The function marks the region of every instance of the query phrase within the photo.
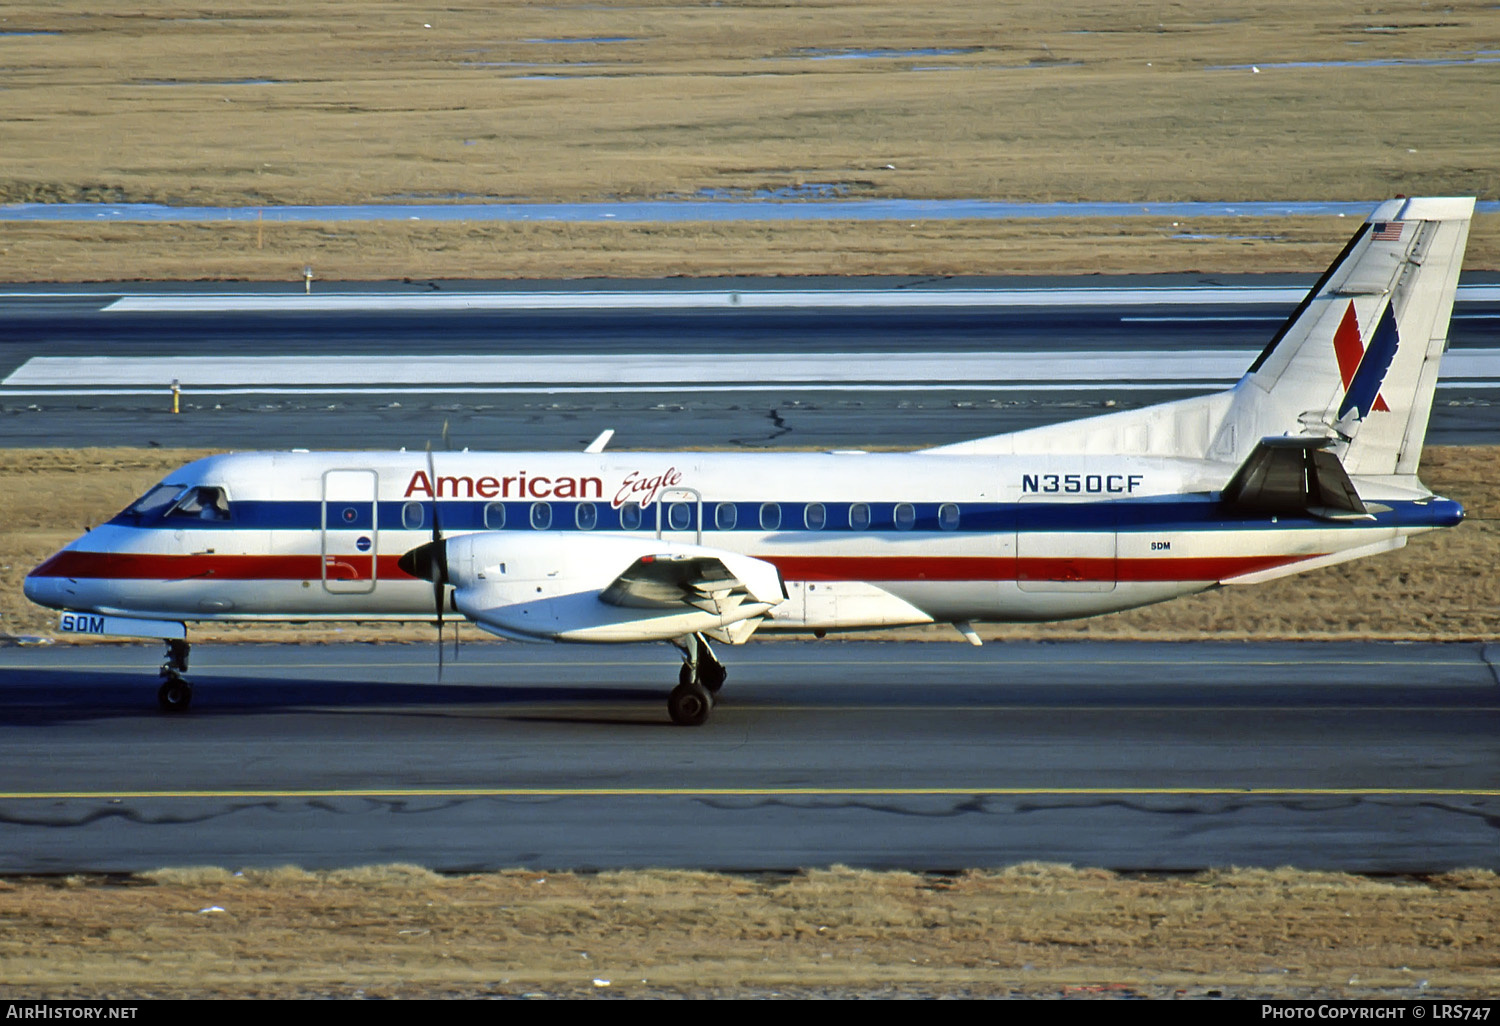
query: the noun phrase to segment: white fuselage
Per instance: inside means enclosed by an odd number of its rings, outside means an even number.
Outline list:
[[[434,538],[434,509],[444,539],[485,531],[523,550],[542,531],[556,565],[537,573],[536,591],[565,591],[578,574],[620,573],[625,567],[577,566],[569,552],[594,560],[599,549],[565,539],[604,535],[695,545],[756,557],[780,571],[786,598],[769,612],[763,628],[839,630],[951,621],[1034,621],[1085,616],[1157,602],[1246,576],[1271,576],[1333,561],[1339,553],[1399,546],[1409,534],[1458,521],[1457,505],[1380,481],[1361,482],[1360,494],[1383,505],[1375,519],[1343,524],[1309,517],[1229,514],[1216,494],[1235,467],[1201,460],[1109,455],[766,454],[622,453],[440,453],[402,452],[248,453],[209,457],[167,476],[166,485],[216,489],[221,508],[207,513],[126,512],[82,536],[27,577],[27,596],[54,608],[168,620],[415,620],[433,616],[433,585],[398,568],[399,557]]]

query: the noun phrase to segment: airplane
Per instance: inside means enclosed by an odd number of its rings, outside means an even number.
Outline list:
[[[186,626],[190,622],[436,621],[455,616],[503,639],[585,643],[670,642],[683,660],[667,709],[675,724],[707,722],[727,673],[715,647],[741,645],[759,631],[835,632],[946,623],[977,645],[976,621],[1029,622],[1096,616],[1219,587],[1257,583],[1403,547],[1411,535],[1459,524],[1464,510],[1421,484],[1418,467],[1475,200],[1401,197],[1378,205],[1232,389],[1213,394],[916,451],[797,453],[607,452],[608,431],[582,452],[251,452],[209,456],[177,470],[114,518],[75,540],[29,573],[23,590],[34,603],[60,610],[64,633],[160,638],[168,645],[158,696],[161,709],[180,713],[191,704]]]

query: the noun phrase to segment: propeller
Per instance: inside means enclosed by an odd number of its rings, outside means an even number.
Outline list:
[[[433,485],[432,496],[432,548],[431,561],[435,618],[438,637],[437,653],[438,657],[438,683],[442,682],[443,668],[443,631],[444,623],[443,612],[444,588],[447,578],[446,546],[441,535],[438,498],[439,488],[433,453],[429,442],[426,449],[429,478]]]
[[[439,661],[439,682],[441,682],[443,660],[442,649],[442,636],[443,624],[441,587],[438,586],[438,593],[435,598],[437,614]],[[428,457],[430,478],[434,483],[434,542],[438,541],[438,527],[436,497],[437,480],[433,466],[429,443]],[[444,452],[451,452],[450,423],[446,417],[442,423],[441,436]],[[459,626],[456,622],[454,629],[454,658],[457,662]],[[444,547],[444,570],[443,577],[446,582],[446,551]]]
[[[407,552],[398,559],[398,567],[410,576],[430,580],[433,584],[435,622],[438,633],[438,681],[442,680],[443,666],[444,588],[448,581],[446,546],[441,530],[437,497],[437,479],[430,441],[426,449],[429,480],[432,484],[432,540]]]

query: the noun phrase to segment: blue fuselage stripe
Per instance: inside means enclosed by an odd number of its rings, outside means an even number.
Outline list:
[[[808,526],[808,503],[778,503],[779,521],[762,521],[762,502],[734,502],[733,530],[755,532],[891,532],[896,530],[932,533],[1093,532],[1175,532],[1393,527],[1447,527],[1462,520],[1462,509],[1455,501],[1440,499],[1423,502],[1393,502],[1372,521],[1333,522],[1306,515],[1247,514],[1226,510],[1216,493],[1183,497],[1066,503],[823,503],[822,527]],[[547,530],[656,530],[657,506],[641,509],[639,524],[621,522],[626,512],[606,502],[440,500],[438,514],[442,531],[533,530],[534,507],[545,505],[550,516]],[[205,530],[321,530],[325,505],[318,501],[233,501],[228,520],[201,520],[195,517],[141,518],[123,512],[109,523],[129,527]],[[376,523],[381,531],[431,530],[432,501],[407,501],[372,502],[327,504],[328,529],[342,531],[370,531]],[[718,524],[731,522],[714,501],[702,503],[703,535],[723,532]],[[697,515],[690,505],[686,527],[673,526],[670,502],[662,512],[663,531],[693,531]],[[851,506],[868,507],[868,524],[861,515],[851,523]],[[943,506],[957,507],[957,520],[941,515]],[[897,518],[898,505],[909,505],[913,515]]]

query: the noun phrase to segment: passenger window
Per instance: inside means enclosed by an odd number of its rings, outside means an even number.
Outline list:
[[[678,502],[672,504],[669,510],[668,521],[672,530],[686,530],[692,523],[692,509],[688,503]]]
[[[230,519],[229,506],[222,489],[215,487],[195,487],[187,491],[177,502],[168,515],[173,518],[177,518],[224,522]]]
[[[624,530],[637,530],[641,527],[642,519],[642,510],[637,502],[626,502],[619,507],[620,526]]]
[[[485,528],[491,530],[499,530],[505,528],[506,518],[505,503],[493,502],[485,506],[483,515]]]
[[[593,502],[581,502],[577,507],[575,513],[575,526],[581,530],[592,530],[597,526],[598,520],[597,508]]]
[[[916,523],[916,513],[913,505],[908,503],[901,503],[896,506],[894,510],[895,527],[899,530],[911,530]]]
[[[760,509],[760,525],[763,530],[772,531],[780,528],[781,520],[781,511],[778,503],[764,503]]]
[[[947,503],[940,506],[938,513],[938,521],[940,529],[947,531],[957,530],[960,520],[960,512],[957,504]]]
[[[530,513],[530,522],[533,529],[540,530],[548,530],[552,523],[552,511],[549,503],[543,502],[537,502],[532,505]]]
[[[735,529],[737,524],[737,507],[732,503],[719,503],[716,508],[715,515],[715,524],[718,530],[725,531],[731,531]]]
[[[804,523],[808,530],[822,530],[826,524],[826,507],[821,503],[812,503],[805,506]]]
[[[865,503],[856,503],[851,505],[849,512],[849,526],[855,530],[865,530],[869,528],[871,523],[871,513],[870,506]]]
[[[424,508],[421,503],[413,501],[405,504],[402,509],[402,526],[409,530],[421,529],[424,522]]]

